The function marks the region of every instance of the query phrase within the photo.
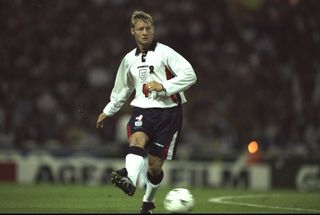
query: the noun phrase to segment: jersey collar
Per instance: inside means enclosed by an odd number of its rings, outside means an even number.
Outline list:
[[[157,41],[154,40],[150,45],[148,49],[145,53],[147,53],[149,51],[155,51],[156,45],[157,45]],[[139,48],[137,46],[136,49],[135,55],[138,56],[141,52]]]

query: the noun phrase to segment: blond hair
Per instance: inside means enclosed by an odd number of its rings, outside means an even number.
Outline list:
[[[136,11],[138,10],[134,11],[131,17],[131,27],[134,27],[135,23],[139,21],[140,20],[142,20],[144,22],[150,22],[153,27],[153,19],[151,15],[150,14],[143,11]]]

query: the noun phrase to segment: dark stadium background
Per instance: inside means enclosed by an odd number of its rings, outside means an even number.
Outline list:
[[[260,151],[266,161],[270,161],[274,167],[294,159],[299,165],[310,160],[319,167],[320,130],[320,2],[315,0],[168,0],[164,1],[110,0],[0,0],[0,98],[0,152],[5,153],[15,151],[23,155],[43,151],[49,152],[55,156],[92,155],[98,157],[123,158],[126,144],[123,138],[127,133],[117,127],[121,120],[130,110],[128,101],[118,114],[105,123],[104,129],[96,129],[96,119],[109,99],[117,68],[123,56],[135,46],[129,27],[130,16],[134,9],[144,10],[152,14],[155,21],[156,39],[173,47],[191,62],[198,77],[198,82],[186,92],[188,102],[185,106],[183,141],[179,156],[194,161],[205,161],[218,159],[235,160],[251,140],[256,140],[260,145]],[[290,177],[294,175],[296,170],[290,170]],[[273,172],[282,172],[275,168]],[[275,162],[280,157],[282,162]],[[315,177],[319,178],[319,170]],[[278,182],[279,186],[286,182]]]

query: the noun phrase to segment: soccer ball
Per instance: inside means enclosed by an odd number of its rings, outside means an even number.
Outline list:
[[[194,204],[194,198],[190,191],[188,189],[184,188],[175,188],[168,192],[164,200],[164,206],[166,210],[172,213],[186,213],[190,212],[193,208]]]

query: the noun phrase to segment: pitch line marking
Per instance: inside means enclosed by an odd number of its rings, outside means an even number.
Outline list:
[[[320,211],[320,210],[310,209],[296,208],[286,207],[276,206],[272,206],[257,204],[248,203],[236,202],[228,201],[228,199],[236,199],[251,198],[255,198],[270,197],[267,195],[240,195],[238,196],[224,196],[215,198],[211,198],[208,200],[209,202],[225,204],[237,205],[244,206],[262,208],[268,208],[286,210],[292,210],[297,211],[312,212],[319,213]],[[278,195],[271,195],[274,196],[280,196]]]

